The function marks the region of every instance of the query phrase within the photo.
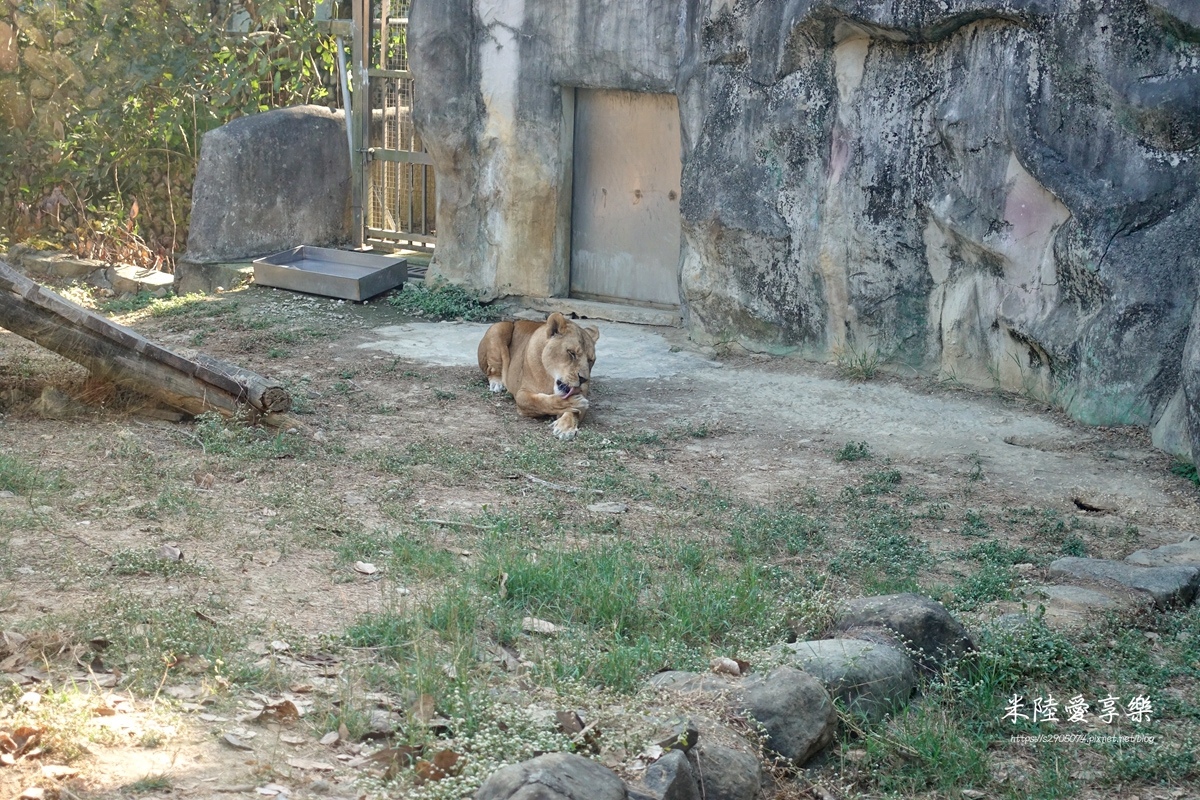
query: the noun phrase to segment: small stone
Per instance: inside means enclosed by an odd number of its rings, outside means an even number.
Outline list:
[[[628,505],[620,502],[605,501],[587,505],[587,510],[596,513],[620,514],[628,511]]]
[[[823,684],[813,676],[790,667],[780,667],[764,676],[752,676],[745,681],[744,690],[733,704],[734,710],[744,713],[765,730],[767,747],[800,767],[833,739],[837,722],[836,710]]]

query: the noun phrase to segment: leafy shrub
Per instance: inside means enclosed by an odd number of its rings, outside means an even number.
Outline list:
[[[169,267],[173,252],[186,241],[190,195],[202,134],[239,116],[293,104],[325,100],[336,82],[335,47],[315,30],[311,0],[299,3],[268,0],[243,6],[249,15],[249,34],[226,32],[232,3],[189,0],[155,3],[48,3],[23,0],[14,11],[23,58],[32,53],[62,75],[49,98],[37,102],[27,127],[0,127],[0,234],[17,242],[36,237],[40,243],[68,247],[81,255]]]
[[[472,296],[463,288],[445,283],[438,283],[428,286],[421,284],[406,284],[401,291],[393,294],[388,302],[405,314],[432,320],[446,320],[487,321],[495,318],[494,313]]]

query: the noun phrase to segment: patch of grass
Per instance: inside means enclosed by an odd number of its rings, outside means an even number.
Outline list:
[[[63,484],[61,472],[44,473],[41,468],[15,456],[0,453],[0,489],[23,495],[36,491],[52,491],[61,488]]]
[[[964,520],[960,533],[966,537],[983,537],[987,535],[991,532],[991,527],[985,519],[983,514],[977,510],[973,509],[969,509],[965,511]]]
[[[839,376],[848,380],[863,382],[868,381],[875,377],[884,360],[883,356],[874,348],[869,347],[863,350],[859,350],[853,346],[847,345],[834,350],[835,366]]]
[[[446,283],[438,283],[430,285],[411,283],[406,283],[399,292],[395,292],[387,299],[390,304],[406,315],[432,320],[446,320],[489,321],[497,318],[495,312],[482,304],[463,288]]]
[[[1180,460],[1175,463],[1171,468],[1172,473],[1189,481],[1194,485],[1200,486],[1200,473],[1197,468],[1196,464]]]
[[[1070,534],[1063,539],[1060,551],[1065,556],[1086,557],[1088,554],[1088,549],[1086,543],[1077,534]]]
[[[195,440],[207,455],[223,455],[238,459],[251,460],[269,458],[283,458],[302,454],[306,450],[305,442],[298,436],[249,425],[238,419],[227,419],[216,412],[207,412],[196,417],[194,430]]]
[[[150,576],[173,577],[184,575],[202,575],[206,573],[204,567],[193,562],[162,557],[157,550],[146,548],[138,549],[121,549],[112,553],[106,573],[118,576]]]
[[[185,668],[194,673],[218,674],[226,664],[242,659],[245,633],[225,618],[223,609],[208,602],[193,602],[185,599],[142,596],[131,592],[114,592],[83,618],[63,621],[69,628],[78,631],[83,641],[101,637],[111,644],[104,654],[105,664],[122,667],[126,683],[141,690],[153,690],[176,668]]]
[[[776,507],[742,506],[735,511],[728,526],[730,544],[735,556],[744,562],[755,558],[771,558],[781,554],[792,556],[804,552],[822,540],[823,525],[821,521],[788,505],[781,505]]]
[[[140,779],[125,785],[121,790],[135,794],[142,794],[154,792],[171,790],[174,786],[173,779],[167,773],[156,773],[147,775]]]
[[[868,444],[864,441],[856,442],[851,441],[845,443],[840,449],[835,452],[835,461],[841,462],[844,461],[850,462],[872,458],[873,456]]]
[[[340,563],[349,564],[358,561],[366,561],[385,568],[394,575],[427,579],[444,577],[458,570],[458,558],[443,548],[429,544],[417,537],[404,533],[394,533],[382,530],[377,530],[371,533],[352,533],[338,539],[336,551]]]
[[[129,313],[146,309],[160,299],[150,292],[145,290],[129,295],[123,295],[102,303],[99,308],[101,312],[108,315]]]

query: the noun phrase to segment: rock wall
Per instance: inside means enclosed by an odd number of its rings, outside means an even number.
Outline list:
[[[877,353],[891,363],[969,383],[1021,391],[1057,403],[1085,423],[1149,425],[1160,448],[1200,454],[1200,319],[1194,319],[1200,247],[1197,155],[1200,148],[1200,7],[1188,0],[615,0],[601,5],[583,0],[415,0],[408,44],[418,83],[416,118],[439,175],[439,250],[434,270],[486,294],[565,294],[561,208],[570,155],[563,93],[582,87],[677,93],[680,101],[683,153],[681,291],[687,325],[698,340],[739,342],[748,348],[810,355]]]

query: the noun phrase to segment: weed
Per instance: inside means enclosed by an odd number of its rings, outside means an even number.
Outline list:
[[[143,290],[131,295],[125,295],[106,301],[100,305],[100,312],[110,315],[130,313],[148,308],[159,299],[151,292]]]
[[[1195,485],[1200,487],[1200,472],[1198,472],[1196,464],[1181,460],[1178,460],[1171,468],[1172,473],[1189,481]]]
[[[1063,540],[1060,552],[1064,555],[1078,557],[1086,557],[1088,554],[1088,549],[1086,543],[1077,535],[1071,534],[1066,537]]]
[[[848,461],[850,462],[872,458],[872,453],[866,441],[856,442],[851,441],[844,444],[840,449],[835,452],[835,461]]]
[[[195,563],[169,557],[165,557],[156,550],[146,549],[123,549],[113,552],[107,570],[109,574],[120,576],[151,576],[174,577],[184,575],[204,575],[206,571],[204,567]]]
[[[960,532],[963,536],[970,537],[982,537],[987,535],[991,531],[991,527],[984,518],[983,514],[973,509],[968,509],[965,513],[964,521]]]
[[[63,481],[60,473],[44,474],[41,469],[15,456],[0,453],[0,489],[22,495],[37,491],[56,490],[62,487]]]
[[[239,459],[278,458],[299,455],[304,449],[304,443],[299,437],[280,432],[273,433],[263,428],[247,425],[243,419],[226,419],[216,412],[207,412],[196,417],[194,439],[207,455],[223,455]]]
[[[173,780],[168,774],[162,773],[157,773],[153,774],[149,774],[138,780],[125,785],[123,788],[124,791],[135,794],[141,794],[153,792],[166,791],[173,788]]]
[[[851,346],[843,346],[834,350],[835,364],[838,374],[845,379],[862,382],[868,381],[875,377],[884,359],[877,349],[869,348],[861,351]]]
[[[497,318],[493,311],[480,303],[463,288],[446,283],[438,283],[430,285],[406,283],[399,292],[394,292],[388,299],[389,303],[405,314],[425,319],[444,320],[488,321]]]

